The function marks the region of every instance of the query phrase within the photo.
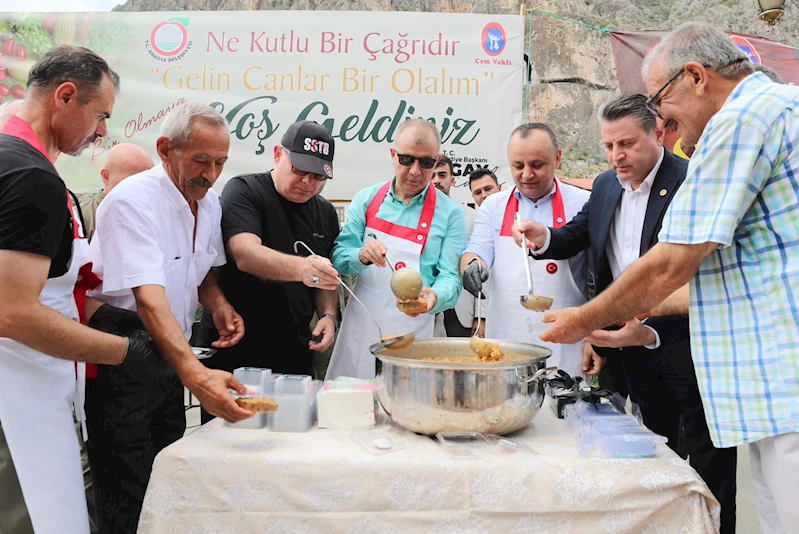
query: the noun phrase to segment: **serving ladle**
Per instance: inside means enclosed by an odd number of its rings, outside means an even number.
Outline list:
[[[488,360],[496,345],[483,339],[479,336],[482,311],[482,302],[483,298],[482,291],[478,291],[478,304],[477,308],[478,322],[475,332],[471,338],[469,345],[471,350],[476,353],[481,360]],[[482,279],[482,265],[478,262],[478,269]],[[473,258],[469,263],[469,265],[475,261],[477,261],[477,258]]]
[[[543,312],[549,310],[553,303],[554,299],[550,297],[539,296],[534,294],[531,270],[528,255],[528,249],[526,237],[522,233],[522,246],[521,246],[526,277],[528,289],[528,294],[520,296],[520,302],[523,307],[529,310],[537,312]],[[516,212],[515,218],[518,226],[522,221],[520,213]]]
[[[360,305],[377,328],[380,336],[379,344],[388,349],[397,350],[405,348],[411,345],[415,340],[415,333],[413,332],[396,335],[384,336],[382,330],[378,322],[356,295],[352,289],[337,276],[339,282],[350,294],[355,301]],[[298,253],[298,245],[302,245],[312,256],[318,256],[303,241],[296,241],[293,246],[295,253]]]

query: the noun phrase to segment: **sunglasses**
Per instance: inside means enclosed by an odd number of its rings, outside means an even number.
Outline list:
[[[656,103],[667,88],[685,73],[685,66],[675,74],[652,96],[647,99],[646,104],[647,109],[661,119],[663,119],[659,111],[660,102]],[[747,58],[739,58],[719,68],[723,68],[750,60]],[[707,68],[711,68],[711,65],[707,64],[703,64],[703,67]]]
[[[292,173],[298,176],[304,177],[310,174],[314,180],[319,182],[323,182],[329,179],[329,177],[309,172],[303,171],[297,168],[292,164],[291,169]],[[291,156],[289,151],[284,148],[283,151],[286,156],[291,163]]]
[[[401,165],[407,167],[411,167],[417,159],[421,168],[427,170],[434,168],[434,167],[438,161],[439,157],[423,157],[419,158],[409,155],[401,154],[397,153],[396,155],[398,160]]]

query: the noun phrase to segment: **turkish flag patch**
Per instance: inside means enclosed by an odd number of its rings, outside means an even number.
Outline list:
[[[549,274],[553,274],[557,273],[558,269],[558,267],[556,263],[551,262],[546,265],[546,270]]]

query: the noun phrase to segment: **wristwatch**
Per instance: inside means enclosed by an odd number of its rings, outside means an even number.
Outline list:
[[[335,331],[338,332],[340,325],[340,321],[333,315],[329,313],[324,313],[320,318],[320,319],[325,317],[329,318],[333,321],[334,325]]]

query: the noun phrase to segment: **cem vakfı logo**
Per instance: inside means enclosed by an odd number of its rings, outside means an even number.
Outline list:
[[[756,64],[760,64],[762,63],[760,54],[749,40],[741,36],[735,35],[729,36],[733,42],[744,52],[748,55],[752,63]]]
[[[495,57],[501,54],[505,48],[507,40],[506,33],[503,27],[499,24],[495,22],[490,22],[483,28],[481,36],[481,45],[485,53],[492,57]]]
[[[151,32],[150,39],[145,41],[145,47],[150,55],[155,59],[162,62],[174,62],[180,60],[191,49],[192,43],[188,38],[187,26],[189,25],[189,18],[171,18],[157,24]]]

